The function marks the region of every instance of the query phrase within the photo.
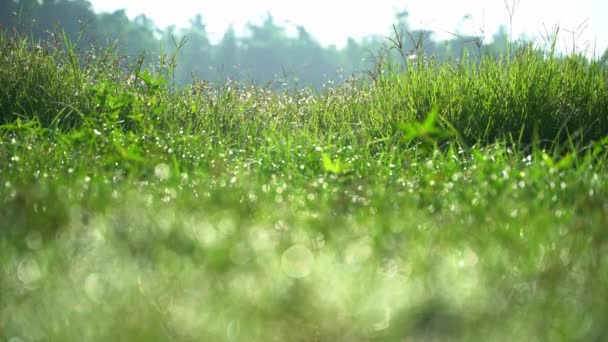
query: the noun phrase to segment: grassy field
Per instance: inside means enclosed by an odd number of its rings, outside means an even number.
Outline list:
[[[198,81],[184,90],[171,87],[172,57],[152,67],[125,61],[106,50],[79,51],[63,40],[39,43],[0,30],[0,339],[11,341],[569,341],[600,341],[608,339],[608,68],[579,56],[556,57],[530,46],[520,48],[508,58],[436,62],[421,55],[404,68],[385,66],[373,83],[359,79],[318,93],[305,89],[276,90],[234,82],[219,84]]]

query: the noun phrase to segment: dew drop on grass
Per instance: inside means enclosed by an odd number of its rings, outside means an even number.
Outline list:
[[[38,263],[34,258],[28,258],[21,261],[18,266],[17,271],[17,277],[25,286],[31,285],[39,280],[43,276],[42,271]]]
[[[248,240],[251,247],[255,253],[264,253],[272,250],[275,246],[275,242],[273,237],[267,229],[260,227],[252,227],[248,235]]]
[[[387,329],[390,325],[391,315],[391,308],[385,305],[383,309],[383,313],[382,317],[377,317],[380,319],[379,320],[373,323],[372,326],[374,330],[379,331]]]
[[[203,224],[198,229],[197,239],[202,245],[206,247],[210,247],[216,244],[220,237],[216,229],[212,226],[208,224]]]
[[[356,264],[364,262],[371,256],[373,252],[372,247],[372,243],[371,238],[367,237],[359,240],[351,244],[346,248],[345,255],[345,262],[348,264]]]
[[[160,163],[155,166],[154,172],[155,176],[161,180],[165,180],[169,178],[170,174],[170,170],[169,166],[165,163]]]
[[[281,261],[281,268],[286,275],[293,278],[303,278],[309,275],[312,271],[314,264],[314,256],[310,250],[306,247],[301,245],[294,245],[289,248],[282,254]]]
[[[479,258],[477,254],[472,250],[468,248],[463,251],[461,256],[459,260],[458,261],[458,266],[461,268],[469,267],[473,267],[477,265],[479,261]]]

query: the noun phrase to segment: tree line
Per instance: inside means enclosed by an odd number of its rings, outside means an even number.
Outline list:
[[[211,44],[202,14],[196,15],[190,21],[189,27],[177,29],[174,25],[162,30],[143,14],[131,20],[123,9],[109,13],[95,13],[89,0],[15,0],[0,2],[0,27],[26,32],[36,39],[45,39],[50,34],[61,30],[74,40],[83,30],[88,38],[81,40],[81,46],[94,43],[102,46],[116,42],[119,54],[135,58],[139,56],[159,56],[162,52],[173,53],[181,40],[186,43],[179,49],[175,77],[178,83],[185,84],[193,80],[222,80],[228,78],[257,83],[279,81],[318,88],[330,81],[366,72],[373,73],[374,66],[391,55],[403,59],[423,55],[443,59],[459,59],[464,52],[502,54],[507,52],[509,38],[506,28],[501,27],[489,43],[483,42],[482,36],[464,36],[456,35],[451,39],[439,42],[432,39],[433,31],[411,30],[408,24],[408,13],[404,11],[395,16],[394,31],[389,40],[382,36],[370,36],[360,40],[349,38],[345,47],[323,46],[302,26],[298,26],[296,36],[291,35],[269,14],[261,24],[247,24],[250,35],[238,37],[233,27],[228,28],[219,42]],[[608,51],[603,56],[608,59]]]

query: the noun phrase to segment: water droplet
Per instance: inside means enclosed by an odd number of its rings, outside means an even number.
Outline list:
[[[390,325],[391,315],[391,309],[387,306],[385,304],[383,312],[384,314],[381,320],[377,322],[373,323],[373,326],[372,324],[374,330],[379,331],[387,329]]]
[[[154,172],[155,176],[161,180],[165,180],[169,178],[170,174],[170,170],[169,166],[165,163],[161,163],[157,165],[156,164]]]
[[[372,243],[371,238],[365,237],[351,244],[346,248],[345,257],[345,262],[348,264],[355,264],[363,262],[371,256],[373,252],[372,247]]]
[[[281,258],[281,266],[284,273],[288,276],[294,278],[302,278],[308,276],[312,271],[314,264],[314,255],[307,247],[300,245],[294,245],[287,249],[283,254]]]
[[[21,261],[18,266],[17,271],[17,276],[20,281],[26,285],[30,285],[38,281],[42,276],[42,271],[38,263],[34,258],[28,258]]]
[[[462,255],[458,262],[458,266],[462,268],[467,267],[473,267],[477,265],[479,261],[479,258],[477,254],[472,250],[468,248],[462,252]]]
[[[273,237],[271,229],[266,228],[258,227],[254,227],[250,230],[248,239],[251,247],[256,253],[264,253],[270,251],[275,247],[276,243]]]

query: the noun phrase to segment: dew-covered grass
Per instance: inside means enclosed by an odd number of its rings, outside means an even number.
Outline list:
[[[608,338],[608,187],[607,177],[608,75],[605,66],[578,56],[552,57],[533,47],[522,48],[513,59],[450,62],[414,61],[405,69],[387,68],[374,83],[356,79],[318,93],[308,89],[275,90],[234,82],[223,83],[197,82],[182,90],[171,86],[171,57],[152,67],[122,60],[108,51],[74,51],[66,41],[31,43],[27,39],[0,30],[0,338],[11,341],[160,341],[539,341],[604,340]]]

